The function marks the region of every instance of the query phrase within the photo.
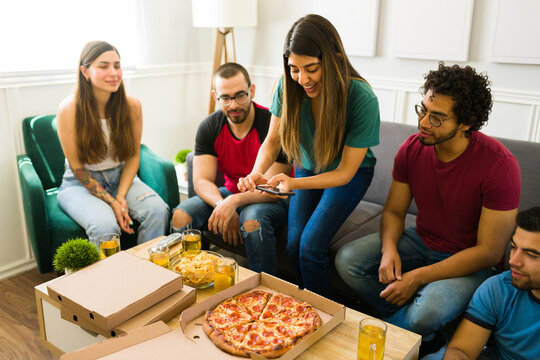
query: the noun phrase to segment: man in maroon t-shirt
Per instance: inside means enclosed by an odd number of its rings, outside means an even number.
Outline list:
[[[277,271],[275,230],[287,222],[288,199],[277,199],[256,193],[240,193],[237,188],[238,178],[246,176],[252,169],[260,146],[266,137],[270,122],[270,112],[252,101],[255,89],[245,68],[235,63],[226,63],[218,68],[214,76],[214,88],[212,95],[221,108],[210,115],[200,124],[197,132],[193,165],[193,180],[196,196],[184,201],[174,210],[171,223],[173,230],[178,232],[189,226],[199,229],[207,228],[217,234],[221,234],[225,242],[236,246],[244,242],[250,269],[258,272],[263,271],[275,275]],[[268,176],[290,171],[290,167],[285,156],[281,153],[277,160],[268,171]],[[225,175],[225,186],[217,188],[215,181],[218,169]]]
[[[476,288],[488,277],[495,273],[494,268],[502,259],[513,231],[521,190],[519,165],[511,153],[499,142],[478,131],[487,121],[492,102],[487,75],[478,74],[471,67],[447,66],[440,62],[438,70],[428,73],[423,89],[425,97],[414,109],[418,115],[418,133],[408,138],[401,146],[395,158],[392,182],[382,216],[381,232],[352,242],[342,248],[336,258],[336,266],[343,279],[366,301],[378,310],[389,322],[433,339],[432,344],[422,343],[421,352],[437,351],[445,343],[442,335],[435,333],[441,326],[459,316],[465,309]],[[413,197],[418,209],[415,227],[403,230],[405,217]]]

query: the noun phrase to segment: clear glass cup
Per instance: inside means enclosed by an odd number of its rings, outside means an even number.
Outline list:
[[[163,267],[168,268],[169,266],[169,258],[170,252],[169,247],[165,245],[164,245],[152,247],[148,250],[149,254],[149,260],[155,264]]]
[[[236,261],[232,258],[226,257],[222,257],[224,258],[214,260],[214,292],[218,293],[236,284],[238,277],[238,265]]]
[[[357,360],[382,360],[384,355],[385,342],[387,327],[385,323],[381,320],[373,318],[365,318],[359,322],[358,351]]]
[[[104,234],[99,237],[99,242],[101,257],[103,259],[119,252],[120,252],[120,236],[117,234]]]
[[[201,235],[201,231],[194,229],[187,229],[182,232],[182,252],[188,251],[192,251],[197,252],[201,250],[201,244],[202,246],[201,239],[202,239]]]

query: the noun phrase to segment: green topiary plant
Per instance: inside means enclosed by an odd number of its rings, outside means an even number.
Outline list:
[[[81,269],[94,263],[100,260],[101,258],[99,250],[96,245],[90,243],[87,239],[81,238],[74,238],[76,239],[71,239],[62,244],[57,250],[53,261],[53,265],[56,271],[62,271],[66,269],[70,269],[74,271]]]
[[[186,161],[187,154],[188,154],[192,151],[188,149],[184,149],[184,150],[179,151],[175,157],[175,162],[178,164],[184,164]]]

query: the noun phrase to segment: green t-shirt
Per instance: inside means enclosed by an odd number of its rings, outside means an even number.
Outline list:
[[[368,148],[367,153],[360,167],[374,167],[376,163],[376,159],[370,148],[379,144],[380,115],[379,111],[378,100],[371,88],[366,82],[358,79],[353,79],[350,83],[348,93],[346,115],[346,127],[344,130],[344,139],[340,151],[336,157],[328,167],[321,172],[333,171],[340,163],[344,145],[356,148]],[[312,117],[310,98],[306,95],[301,106],[300,135],[301,164],[303,168],[315,172],[316,166],[313,156],[313,145],[315,133],[315,124]],[[277,117],[281,117],[282,112],[283,76],[277,84],[274,94],[270,112]]]

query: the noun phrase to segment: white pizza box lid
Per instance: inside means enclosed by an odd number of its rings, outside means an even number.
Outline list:
[[[174,272],[154,264],[149,261],[123,251],[122,251],[88,267],[49,283],[47,287],[48,295],[60,304],[75,313],[79,318],[104,330],[109,330],[169,296],[182,289],[182,277]]]

